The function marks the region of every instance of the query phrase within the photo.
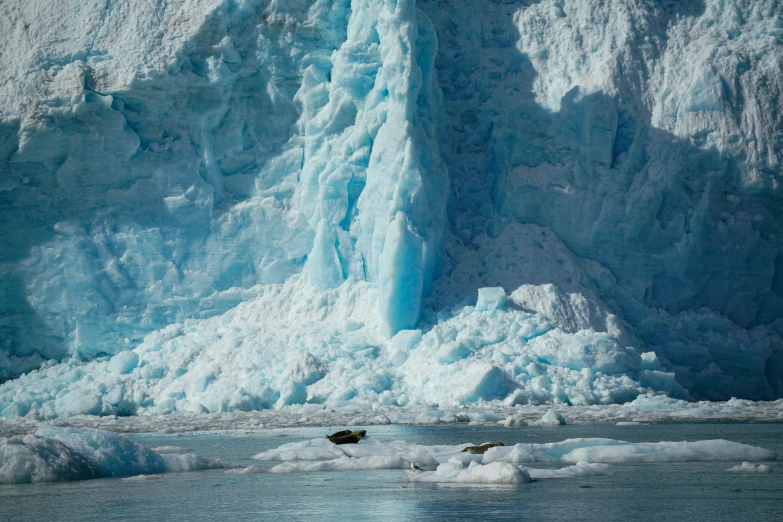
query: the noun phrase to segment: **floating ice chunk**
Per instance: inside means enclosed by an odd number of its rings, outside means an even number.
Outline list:
[[[746,459],[751,460],[774,460],[778,457],[774,452],[761,448],[724,440],[707,440],[691,442],[626,443],[622,445],[585,447],[576,449],[562,456],[561,460],[565,461],[576,462],[580,461],[617,463],[622,462],[674,462],[697,461],[718,461]]]
[[[552,426],[565,425],[566,423],[565,419],[561,414],[554,410],[550,409],[542,418],[537,421],[530,422],[529,424],[535,426]]]
[[[122,477],[158,474],[170,471],[187,471],[207,469],[217,469],[225,467],[218,460],[199,456],[192,453],[161,455],[124,437],[111,432],[87,428],[67,428],[45,427],[38,430],[36,434],[23,437],[0,438],[0,483],[24,483],[90,479],[115,476]]]
[[[298,461],[325,461],[338,460],[345,457],[352,458],[389,457],[386,463],[396,468],[400,465],[396,458],[428,468],[434,467],[439,463],[430,455],[433,447],[410,444],[402,441],[381,442],[371,437],[366,437],[357,444],[350,444],[336,445],[325,439],[316,439],[301,442],[284,444],[278,448],[260,453],[252,457],[254,460],[291,462]],[[370,465],[377,466],[382,461],[373,461]],[[453,448],[449,446],[442,447],[438,446],[436,448],[444,448],[448,451]],[[291,469],[293,471],[300,471],[304,469]]]
[[[127,477],[121,480],[128,481],[140,481],[159,480],[163,478],[162,475],[135,475],[137,476]]]
[[[602,476],[611,475],[611,468],[608,464],[596,463],[589,463],[581,461],[574,465],[558,469],[540,469],[526,468],[528,472],[533,479],[548,479],[575,478],[593,476]]]
[[[266,473],[268,470],[258,466],[252,465],[245,468],[240,468],[230,469],[224,472],[226,474],[237,474],[241,475],[254,474]]]
[[[518,415],[509,415],[502,421],[497,421],[502,425],[507,427],[522,426],[526,426],[528,423],[522,416]]]
[[[483,463],[499,461],[517,463],[561,461],[568,462],[604,462],[608,463],[629,462],[662,462],[748,460],[776,460],[776,454],[766,449],[724,440],[713,440],[686,442],[632,443],[613,439],[591,438],[577,438],[554,443],[534,444],[522,443],[511,446],[491,448],[485,453]]]
[[[160,446],[158,447],[152,448],[152,452],[153,451],[160,454],[163,453],[185,453],[192,452],[192,449],[176,446]]]
[[[0,484],[16,484],[61,481],[84,480],[105,477],[109,475],[107,471],[90,459],[68,447],[59,441],[31,435],[22,437],[0,438]]]
[[[478,291],[478,296],[475,308],[476,311],[491,311],[498,310],[504,307],[507,299],[507,295],[503,287],[488,287],[486,288],[480,288]]]
[[[350,471],[376,469],[409,469],[413,463],[419,470],[408,472],[407,477],[409,481],[500,484],[517,484],[527,482],[531,479],[567,478],[608,475],[612,473],[607,462],[654,462],[731,460],[750,457],[754,460],[775,460],[776,453],[760,448],[723,440],[688,442],[630,443],[612,439],[569,439],[561,442],[538,444],[522,443],[511,446],[490,447],[482,456],[461,451],[472,444],[426,446],[399,441],[382,442],[368,437],[358,444],[336,446],[323,439],[284,444],[278,448],[258,454],[254,459],[284,461],[269,470],[274,473],[332,471]],[[575,465],[559,469],[528,469],[518,464],[536,462],[559,462],[575,462]],[[754,470],[763,473],[763,468]]]
[[[166,464],[166,471],[173,472],[177,472],[196,471],[212,469],[223,469],[225,466],[217,459],[202,456],[192,453],[184,454],[165,454],[161,456]]]
[[[748,473],[772,473],[772,468],[768,465],[763,464],[755,465],[750,462],[743,462],[742,464],[733,466],[725,471],[731,472]]]
[[[324,438],[285,444],[277,448],[256,454],[252,458],[256,460],[267,461],[295,461],[299,460],[308,461],[317,461],[337,459],[345,455],[341,448]]]
[[[407,480],[413,482],[425,482],[448,483],[507,485],[516,485],[530,482],[532,478],[525,468],[502,462],[496,462],[484,465],[476,462],[470,462],[466,468],[459,459],[452,459],[447,462],[440,464],[435,471],[406,471]]]
[[[168,470],[164,458],[148,448],[136,443],[125,437],[108,431],[85,428],[68,428],[44,427],[35,432],[37,436],[58,440],[73,450],[87,457],[107,471],[110,475],[121,476],[162,473]]]

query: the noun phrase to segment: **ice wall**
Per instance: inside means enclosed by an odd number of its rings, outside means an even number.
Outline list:
[[[150,344],[167,326],[223,314],[230,323],[234,306],[260,298],[266,315],[280,316],[323,299],[323,318],[372,340],[365,348],[396,350],[387,338],[408,328],[435,332],[448,321],[459,331],[460,311],[474,304],[479,287],[503,287],[512,306],[504,323],[514,324],[520,308],[577,339],[609,336],[612,358],[656,351],[655,366],[618,365],[617,392],[580,392],[588,401],[625,400],[644,388],[708,398],[783,396],[783,252],[781,195],[783,8],[775,0],[542,2],[503,0],[189,0],[175,4],[151,0],[52,3],[12,1],[0,27],[0,380],[74,356],[57,374],[72,383],[86,377],[72,365]],[[542,376],[498,364],[501,343],[452,345],[447,335],[432,342],[448,367],[503,378],[485,389],[487,397],[502,397]],[[259,349],[326,350],[343,334],[295,339],[273,327]],[[247,404],[268,405],[283,397],[307,398],[309,385],[263,382]],[[332,309],[327,294],[338,286],[345,295],[373,291],[358,323],[356,303]],[[412,367],[371,388],[410,395],[419,384],[392,385],[417,373]],[[558,392],[554,368],[540,400],[572,400]],[[286,301],[267,304],[265,298],[295,277]],[[140,384],[136,404],[157,411],[145,398],[150,384]],[[486,353],[490,366],[477,364],[486,345],[499,352]],[[540,364],[581,371],[548,358]],[[444,382],[461,377],[440,367]],[[248,382],[268,374],[249,368]],[[592,374],[584,382],[612,388]],[[175,406],[194,403],[177,395]],[[454,399],[432,388],[426,393]]]
[[[325,59],[344,39],[344,10],[330,3],[294,2],[188,2],[178,4],[127,2],[14,3],[2,22],[3,78],[0,100],[4,134],[2,158],[2,271],[0,299],[1,378],[8,378],[39,364],[41,359],[59,359],[69,354],[86,359],[132,347],[145,334],[174,321],[223,312],[247,297],[243,290],[258,284],[279,282],[301,269],[314,236],[303,215],[289,204],[302,158],[302,144],[291,140],[299,114],[294,97],[300,86],[302,69],[314,60]]]
[[[448,180],[438,149],[438,118],[441,109],[439,89],[433,69],[437,43],[431,22],[417,11],[413,0],[384,2],[353,1],[346,41],[327,63],[310,66],[305,73],[308,82],[298,95],[304,108],[305,151],[298,200],[317,235],[307,263],[309,282],[322,287],[338,286],[349,276],[378,282],[379,313],[389,335],[417,325],[422,297],[430,292],[432,281],[441,272]]]
[[[377,281],[381,288],[380,308],[390,334],[417,323],[421,298],[441,267],[448,179],[438,154],[436,121],[440,93],[432,70],[437,43],[429,20],[417,14],[415,2],[310,1],[187,2],[180,5],[135,2],[21,4],[4,21],[5,54],[13,58],[3,70],[2,108],[4,145],[0,161],[3,176],[2,323],[2,378],[8,378],[50,359],[72,354],[87,359],[134,346],[144,334],[185,318],[215,315],[253,294],[254,285],[282,282],[308,262],[310,279],[315,285],[334,286],[350,276]]]
[[[449,258],[459,281],[441,281],[450,300],[465,296],[479,286],[553,283],[563,294],[578,293],[603,310],[608,308],[649,348],[654,349],[683,384],[698,395],[714,398],[730,396],[778,397],[783,392],[781,328],[781,173],[779,159],[781,132],[781,45],[783,9],[778,2],[723,1],[473,2],[448,3],[422,0],[419,5],[434,21],[442,45],[436,65],[445,96],[444,154],[452,185]],[[501,231],[513,222],[547,227],[541,234],[554,234],[579,261],[575,264],[545,241]]]

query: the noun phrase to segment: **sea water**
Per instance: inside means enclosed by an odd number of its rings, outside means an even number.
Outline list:
[[[477,520],[687,520],[691,522],[729,520],[783,520],[783,469],[773,460],[771,473],[730,473],[725,470],[739,462],[698,462],[613,464],[611,476],[536,481],[518,486],[479,486],[409,483],[401,470],[338,472],[228,474],[223,470],[168,474],[130,479],[104,479],[79,482],[0,486],[0,521],[53,520],[62,521],[153,520]],[[767,448],[783,456],[783,423],[686,423],[623,426],[601,424],[548,427],[423,426],[371,426],[368,433],[379,440],[402,440],[422,444],[482,443],[488,441],[543,443],[581,437],[606,437],[634,442],[689,441],[719,438]],[[178,435],[138,434],[130,438],[149,447],[174,446],[188,448],[201,455],[218,458],[230,466],[270,468],[276,463],[251,460],[252,455],[287,443],[314,438],[343,427],[272,430],[205,432]],[[535,463],[535,468],[562,468],[562,464]]]

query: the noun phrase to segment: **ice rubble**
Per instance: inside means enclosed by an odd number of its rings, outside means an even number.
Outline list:
[[[550,406],[519,405],[509,406],[497,402],[491,405],[483,404],[460,406],[442,409],[428,405],[416,405],[405,407],[376,405],[371,411],[358,403],[337,409],[326,407],[321,404],[310,404],[278,410],[232,411],[205,414],[185,411],[178,411],[168,415],[108,416],[78,415],[58,420],[58,425],[66,427],[89,427],[123,433],[156,433],[170,434],[209,431],[243,432],[275,428],[294,428],[318,426],[366,426],[395,424],[408,425],[452,425],[468,423],[475,426],[524,426],[536,422],[549,411]],[[671,422],[731,421],[736,422],[766,422],[783,420],[783,400],[771,402],[757,402],[735,399],[725,402],[691,402],[671,399],[665,396],[648,394],[624,404],[577,406],[557,406],[558,412],[567,417],[569,424],[597,423],[640,424]],[[42,422],[31,416],[0,419],[0,436],[12,436],[33,433]]]
[[[291,407],[308,403],[330,408],[394,406],[403,407],[437,404],[444,407],[502,401],[508,406],[557,402],[578,405],[632,401],[641,392],[678,390],[673,374],[644,369],[641,355],[634,349],[623,346],[611,335],[590,330],[566,333],[541,316],[512,307],[481,311],[472,306],[456,306],[450,314],[440,313],[440,323],[428,331],[405,329],[389,340],[373,317],[374,287],[366,283],[307,293],[310,283],[295,277],[284,285],[265,287],[260,296],[219,317],[172,326],[150,335],[134,350],[84,364],[73,361],[32,372],[0,388],[0,411],[5,417],[32,415],[42,418],[65,417],[80,414],[103,415],[164,414],[176,411],[213,412]]]
[[[781,173],[783,6],[773,0],[739,0],[671,3],[466,0],[446,7],[433,0],[193,0],[160,6],[149,1],[93,0],[81,6],[13,0],[0,23],[0,46],[8,57],[0,72],[0,380],[26,375],[0,386],[0,415],[44,417],[182,412],[220,412],[318,404],[329,408],[455,406],[501,401],[501,407],[546,403],[583,405],[625,402],[652,390],[675,397],[776,399],[783,396]]]
[[[222,464],[217,460],[196,455],[192,453],[161,455],[120,435],[111,432],[86,428],[69,428],[43,427],[34,434],[0,439],[0,484],[11,484],[93,479],[107,477],[124,477],[163,473],[173,471],[187,471],[222,468]]]

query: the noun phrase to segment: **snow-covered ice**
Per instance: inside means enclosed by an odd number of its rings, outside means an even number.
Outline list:
[[[182,414],[182,424],[206,425],[221,417],[187,417],[268,409],[361,411],[403,422],[437,422],[470,407],[496,408],[509,426],[539,422],[544,411],[513,409],[541,405],[584,408],[564,418],[628,419],[730,416],[745,405],[676,402],[687,399],[776,401],[783,397],[783,132],[783,5],[777,0],[707,0],[703,2],[466,0],[445,5],[437,0],[231,0],[49,2],[8,0],[8,15],[0,21],[0,360],[0,417],[31,420],[74,417]],[[752,407],[779,420],[780,404]]]

